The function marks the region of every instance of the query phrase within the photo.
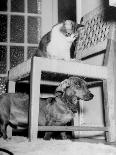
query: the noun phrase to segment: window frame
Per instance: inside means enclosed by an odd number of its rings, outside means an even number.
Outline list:
[[[82,15],[82,1],[80,0],[76,0],[76,19],[77,23],[81,23],[80,22]],[[52,0],[53,12],[53,24],[56,24],[58,21],[58,0]]]
[[[27,6],[28,0],[24,0],[24,12],[12,12],[11,9],[11,0],[8,0],[7,3],[7,10],[5,11],[0,11],[0,15],[6,15],[7,17],[7,41],[5,42],[0,42],[1,47],[2,46],[6,46],[7,48],[7,60],[6,60],[7,62],[6,67],[7,65],[6,70],[7,70],[5,74],[0,74],[1,77],[7,76],[8,72],[10,68],[10,47],[15,46],[23,46],[24,48],[24,61],[26,61],[28,57],[28,47],[38,47],[38,43],[36,44],[32,43],[28,43],[28,34],[27,36],[28,30],[28,17],[31,17],[42,18],[42,14],[40,13],[28,13]],[[10,41],[11,33],[10,35],[11,23],[11,17],[13,16],[23,16],[24,18],[24,42],[22,43],[18,43],[12,42]],[[41,33],[41,27],[38,27],[38,30],[39,28]],[[39,37],[38,35],[39,39],[37,40],[39,40],[41,36]],[[42,13],[42,10],[41,11]]]

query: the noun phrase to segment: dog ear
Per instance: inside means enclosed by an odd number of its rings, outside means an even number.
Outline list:
[[[63,92],[59,91],[55,92],[55,97],[57,97],[61,98],[63,96]]]
[[[79,76],[75,75],[77,76],[73,76],[69,77],[70,80],[74,80],[77,79],[77,78],[85,81],[86,77]]]
[[[66,89],[66,88],[70,86],[70,80],[68,79],[66,79],[60,83],[56,89],[55,94],[55,96],[62,96]]]
[[[47,101],[47,104],[51,104],[51,106],[54,102],[54,98],[53,97],[49,97],[46,101]]]

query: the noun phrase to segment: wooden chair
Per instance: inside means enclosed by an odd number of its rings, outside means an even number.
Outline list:
[[[116,25],[109,26],[108,23],[104,23],[102,16],[103,11],[100,7],[91,13],[87,15],[83,19],[82,24],[86,18],[87,19],[85,23],[86,30],[82,36],[83,39],[79,40],[75,53],[77,59],[85,61],[71,61],[55,60],[46,58],[34,57],[10,70],[9,73],[9,92],[15,92],[15,84],[17,81],[29,76],[30,74],[30,100],[29,123],[29,139],[32,140],[36,139],[38,131],[52,131],[50,130],[57,131],[85,131],[102,131],[106,132],[106,138],[108,142],[112,142],[116,141],[116,115],[115,117],[116,111],[115,103],[116,97],[115,98],[116,84],[116,68],[115,42],[112,36],[116,35]],[[58,74],[63,75],[76,75],[89,78],[98,79],[103,81],[104,99],[105,109],[105,116],[106,126],[102,127],[82,127],[78,126],[70,127],[59,127],[47,126],[38,127],[39,106],[40,88],[41,83],[44,82],[47,84],[47,82],[43,81],[41,76],[43,72],[52,74],[53,76]],[[96,65],[86,63],[86,58],[91,57],[92,54],[95,55],[95,53],[100,53],[105,50],[107,49],[104,56],[105,60],[103,66]],[[89,32],[91,28],[90,29],[90,25],[93,25],[94,31],[97,31],[98,31],[98,34],[101,33],[101,27],[97,30],[97,27],[102,25],[105,32],[105,37],[98,37],[98,39],[96,42],[96,36],[93,32]],[[98,22],[95,30],[94,23]],[[108,33],[109,32],[109,37],[107,40]],[[52,85],[54,85],[53,80],[52,81]],[[87,34],[90,34],[89,38]],[[100,42],[99,38],[102,38]],[[88,37],[88,40],[86,38]],[[110,32],[109,30],[110,27]]]

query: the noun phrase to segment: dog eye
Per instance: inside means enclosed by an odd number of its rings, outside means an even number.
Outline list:
[[[81,88],[81,84],[77,83],[76,86],[77,88]]]
[[[81,83],[79,82],[75,82],[75,86],[78,88],[81,88]]]
[[[77,104],[78,99],[76,98],[78,97],[74,97],[73,96],[72,101],[73,104]]]

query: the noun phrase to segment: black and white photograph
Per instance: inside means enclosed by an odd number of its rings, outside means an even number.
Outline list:
[[[116,0],[0,0],[0,155],[86,155],[116,155]]]

